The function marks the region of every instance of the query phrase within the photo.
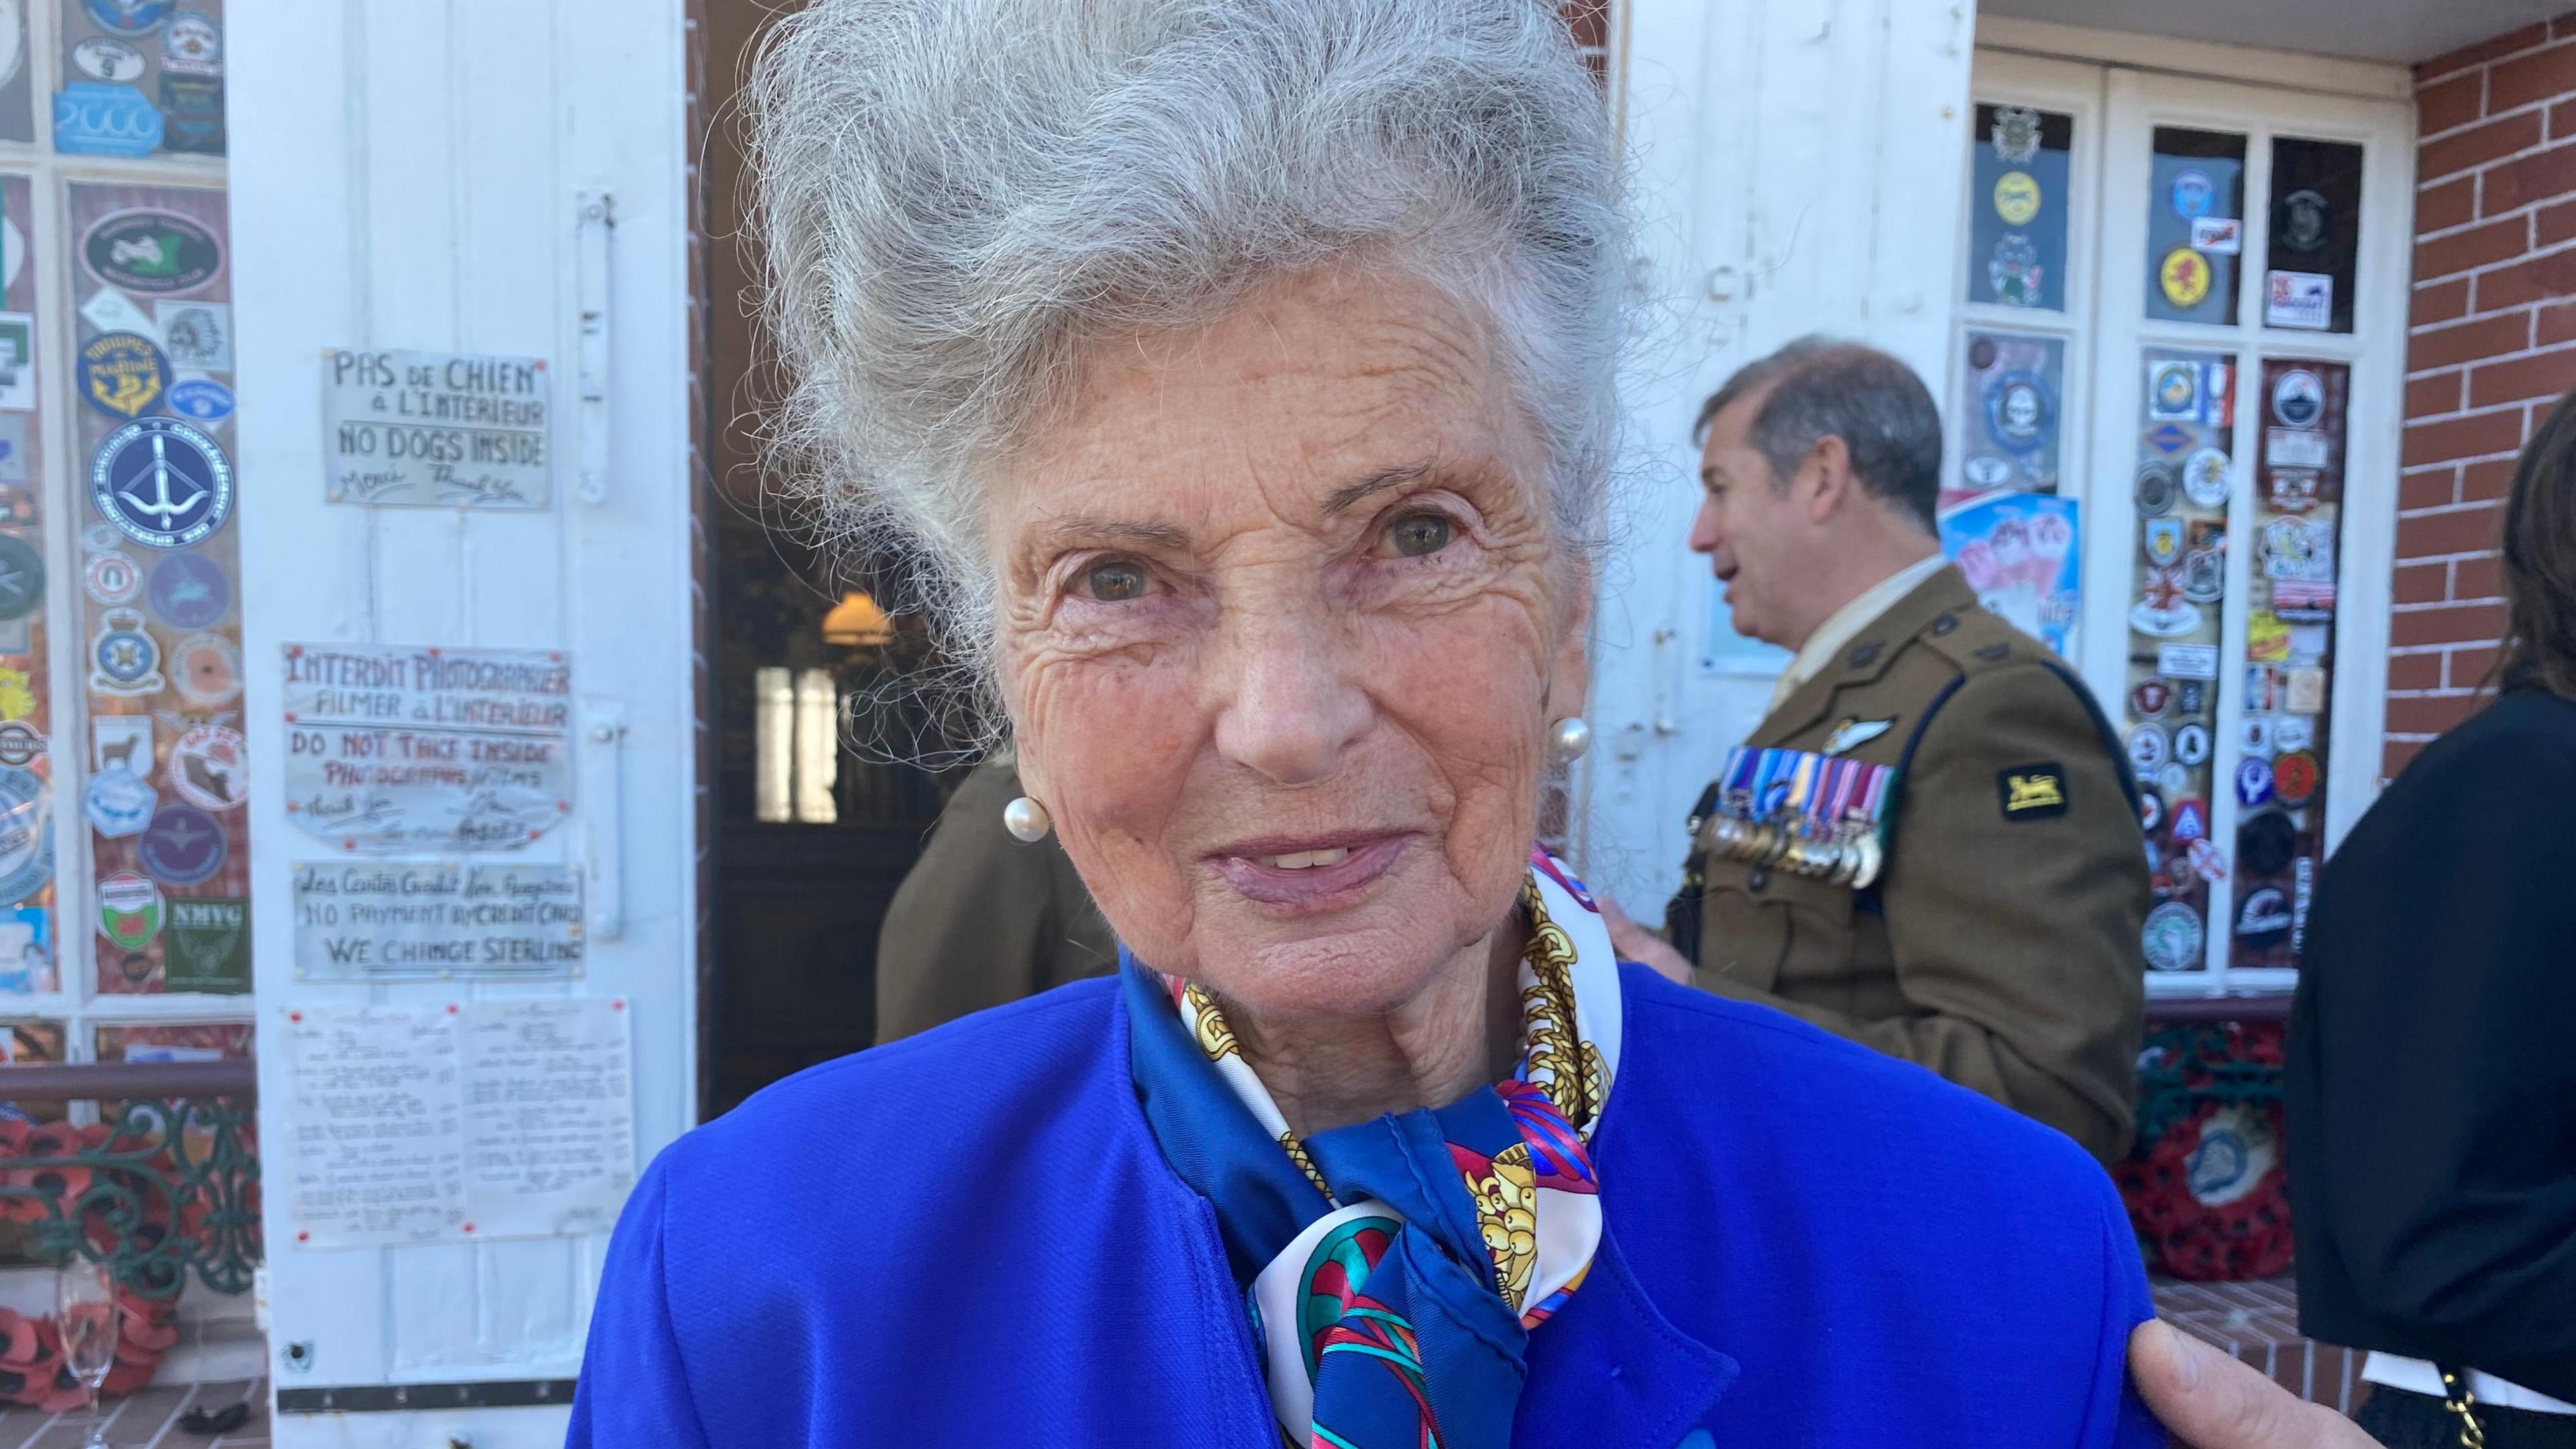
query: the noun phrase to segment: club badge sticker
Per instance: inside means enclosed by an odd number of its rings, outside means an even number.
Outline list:
[[[195,427],[171,417],[147,417],[121,427],[101,444],[92,463],[90,482],[92,501],[100,514],[130,539],[155,548],[170,549],[191,546],[214,534],[228,519],[234,500],[233,467],[213,439]]]

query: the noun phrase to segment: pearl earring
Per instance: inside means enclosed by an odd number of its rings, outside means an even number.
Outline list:
[[[1002,820],[1010,834],[1024,843],[1036,843],[1049,833],[1052,823],[1049,813],[1042,803],[1030,796],[1017,796],[1005,805]]]
[[[1556,722],[1552,731],[1552,741],[1555,754],[1560,761],[1569,763],[1583,755],[1588,749],[1591,742],[1591,731],[1586,721],[1580,717],[1569,716]]]

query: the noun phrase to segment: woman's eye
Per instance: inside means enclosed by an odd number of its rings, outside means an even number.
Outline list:
[[[1422,557],[1438,552],[1452,542],[1453,526],[1450,520],[1437,514],[1412,514],[1396,520],[1388,526],[1387,537],[1398,555],[1408,557]]]
[[[1112,561],[1093,565],[1083,575],[1083,589],[1090,598],[1104,602],[1120,602],[1140,597],[1145,590],[1147,581],[1144,570],[1134,562]]]

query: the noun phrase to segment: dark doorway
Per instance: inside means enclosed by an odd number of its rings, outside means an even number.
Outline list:
[[[761,27],[791,5],[779,0],[700,0],[706,352],[704,429],[714,494],[706,511],[710,642],[707,708],[715,736],[712,787],[712,967],[701,976],[702,1045],[709,1058],[702,1113],[712,1118],[778,1077],[870,1045],[874,1035],[875,950],[884,911],[940,810],[950,779],[900,760],[933,743],[919,714],[900,703],[898,685],[930,656],[921,618],[887,610],[866,557],[827,557],[798,537],[798,520],[763,502],[757,445],[762,397],[752,319],[753,263],[742,234],[740,124],[734,101]]]

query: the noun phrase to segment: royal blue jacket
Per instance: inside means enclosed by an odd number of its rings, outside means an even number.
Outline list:
[[[1211,1207],[1170,1171],[1139,1109],[1129,1075],[1126,1015],[1115,979],[1081,982],[801,1073],[671,1145],[639,1182],[611,1242],[572,1418],[571,1449],[843,1449],[847,1446],[1280,1446],[1240,1292],[1232,1280]],[[1514,1445],[1622,1449],[1692,1446],[2162,1446],[2163,1435],[2125,1386],[2125,1340],[2152,1305],[2114,1188],[2074,1142],[1936,1077],[1768,1010],[1692,991],[1628,966],[1621,1069],[1594,1142],[1607,1226],[1595,1267],[1566,1308],[1532,1335]]]

